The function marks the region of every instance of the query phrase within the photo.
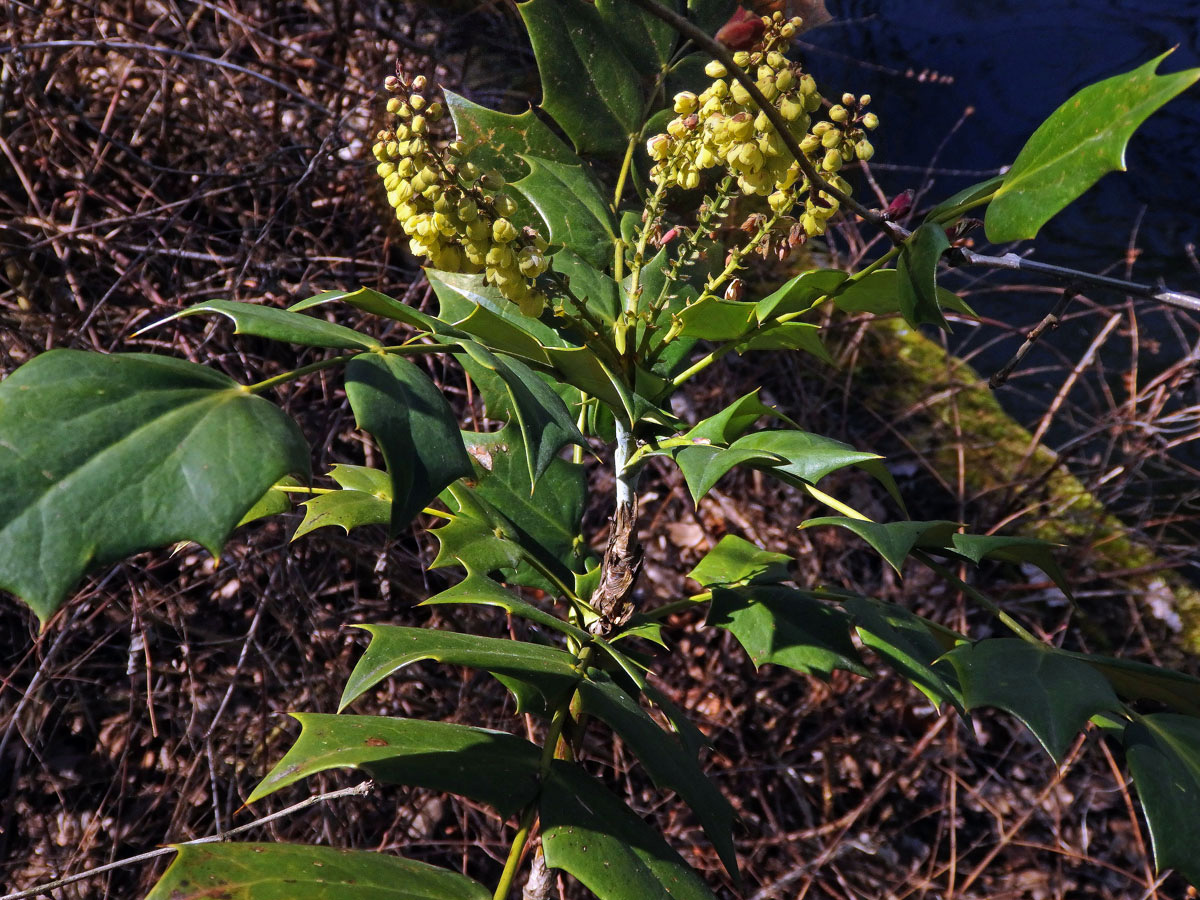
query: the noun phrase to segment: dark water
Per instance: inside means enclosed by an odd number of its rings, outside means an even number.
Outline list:
[[[1200,2],[1139,2],[994,0],[986,3],[927,0],[906,3],[879,1],[828,3],[839,23],[810,33],[808,59],[828,88],[844,85],[856,93],[871,92],[884,125],[878,133],[876,161],[925,169],[934,150],[970,106],[976,110],[946,142],[939,164],[946,169],[992,170],[1012,162],[1029,134],[1072,93],[1092,82],[1131,69],[1178,45],[1160,67],[1162,73],[1200,65]],[[1200,87],[1193,87],[1150,118],[1128,144],[1126,173],[1112,173],[1043,230],[1038,240],[1037,258],[1096,270],[1122,260],[1133,223],[1141,218],[1138,245],[1143,251],[1135,271],[1144,280],[1167,277],[1177,289],[1200,291],[1200,275],[1186,256],[1185,245],[1200,243]],[[920,184],[923,172],[880,171],[882,182],[893,191]],[[981,178],[938,174],[932,197],[943,197]],[[919,79],[930,71],[943,77]]]

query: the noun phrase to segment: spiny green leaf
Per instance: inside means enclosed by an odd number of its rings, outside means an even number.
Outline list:
[[[1003,183],[1006,175],[998,175],[963,189],[935,206],[925,217],[926,222],[939,221],[943,215],[958,206],[973,203],[995,193]],[[948,221],[942,224],[949,224]]]
[[[835,269],[818,269],[799,274],[791,279],[771,294],[756,303],[756,313],[757,322],[762,323],[785,314],[806,310],[820,297],[834,292],[849,277],[847,272]]]
[[[1017,536],[1001,536],[954,533],[950,537],[950,549],[977,564],[984,559],[994,559],[1018,564],[1026,563],[1039,567],[1065,594],[1071,595],[1069,582],[1052,554],[1060,546],[1040,539]]]
[[[277,488],[291,487],[300,488],[300,482],[292,476],[286,476],[277,482],[246,512],[238,523],[237,527],[241,527],[252,522],[289,511],[293,506],[288,492]]]
[[[256,304],[223,300],[215,300],[191,306],[162,320],[158,324],[180,318],[207,313],[224,315],[234,323],[235,333],[306,346],[336,349],[369,350],[381,346],[378,340],[343,326],[301,314],[293,308],[286,310]]]
[[[1196,831],[1197,811],[1200,807],[1200,718],[1160,713],[1137,718],[1127,726],[1124,737],[1127,760],[1149,827],[1156,866],[1159,870],[1173,868],[1194,885],[1200,885],[1200,859],[1197,855]]]
[[[291,312],[298,312],[322,305],[340,302],[365,312],[404,323],[421,331],[437,334],[455,333],[447,323],[372,289],[364,287],[352,292],[336,290],[324,292],[294,304],[287,309]]]
[[[461,439],[457,418],[440,391],[417,366],[395,355],[363,354],[352,360],[346,369],[346,392],[358,426],[376,439],[384,456],[392,482],[391,529],[393,534],[406,527],[423,508],[454,480],[472,474],[471,462]]]
[[[443,91],[456,130],[468,148],[463,160],[474,164],[484,171],[495,170],[509,183],[517,181],[529,172],[524,157],[530,156],[554,160],[568,165],[579,163],[579,157],[539,119],[531,109],[517,116],[501,113],[476,104],[450,91]],[[518,202],[518,211],[511,218],[518,227],[526,226],[541,227],[540,217],[529,203],[517,193],[512,198]]]
[[[935,223],[925,223],[918,228],[902,246],[896,267],[897,275],[897,297],[900,311],[907,323],[914,328],[922,324],[932,324],[949,331],[949,326],[939,306],[936,279],[937,264],[941,256],[951,246],[943,226]]]
[[[812,484],[839,469],[853,465],[866,471],[886,486],[890,491],[894,491],[894,481],[881,463],[879,455],[855,450],[849,445],[824,436],[793,430],[769,430],[747,434],[730,445],[731,450],[757,450],[778,455],[786,460],[785,464],[772,467],[771,471],[779,471]]]
[[[806,592],[779,585],[751,585],[733,588],[714,587],[707,624],[728,629],[743,646],[757,668],[769,662],[828,679],[833,669],[844,669],[866,677],[870,674],[862,664],[849,637],[850,621],[844,613],[814,598]]]
[[[347,534],[355,528],[371,525],[389,525],[392,520],[392,502],[390,497],[357,490],[342,489],[312,497],[304,501],[305,515],[292,537],[293,541],[319,528],[331,526],[341,527]]]
[[[694,754],[687,751],[676,736],[662,729],[632,697],[600,670],[592,669],[578,687],[582,711],[603,721],[618,734],[641,763],[659,788],[673,790],[696,814],[727,870],[734,878],[738,878],[737,860],[732,837],[733,809],[705,774]]]
[[[279,409],[222,374],[193,363],[149,354],[102,355],[72,350],[54,350],[25,363],[0,384],[0,556],[0,587],[21,597],[45,623],[90,564],[107,564],[140,551],[192,539],[216,554],[247,511],[286,473],[308,476],[308,447],[296,424]]]
[[[199,845],[176,845],[178,855],[145,900],[271,900],[424,900],[490,900],[492,893],[480,884],[460,874],[424,863],[374,852],[349,850],[307,845],[260,843],[208,843]]]
[[[757,465],[765,467],[782,464],[786,461],[776,454],[754,449],[743,449],[723,448],[707,445],[695,445],[673,449],[672,454],[684,477],[694,504],[699,502],[729,470],[738,465]]]
[[[1104,675],[1120,696],[1128,700],[1151,700],[1162,704],[1173,711],[1200,717],[1200,679],[1191,676],[1132,660],[1118,659],[1087,654],[1072,654]]]
[[[1061,762],[1074,738],[1093,715],[1121,710],[1121,704],[1108,681],[1097,671],[1082,661],[1051,647],[1013,638],[1001,638],[960,645],[945,656],[958,673],[967,710],[990,706],[1010,712],[1026,725],[1056,762]]]
[[[503,732],[449,723],[392,717],[318,714],[293,714],[303,727],[299,739],[250,795],[246,803],[253,803],[274,792],[314,774],[334,768],[355,768],[367,771],[373,778],[387,783],[421,787],[464,796],[496,808],[502,816],[511,815],[531,801],[538,790],[539,748],[525,740]]]
[[[431,569],[457,565],[469,566],[478,571],[486,573],[518,568],[523,560],[521,547],[503,533],[502,529],[475,515],[459,514],[451,517],[449,522],[431,533],[439,542],[439,552],[430,565]]]
[[[519,7],[532,43],[542,83],[542,108],[555,119],[574,144],[578,152],[614,156],[623,152],[631,135],[639,135],[642,100],[636,69],[621,51],[607,24],[593,5],[583,0],[530,0]]]
[[[475,478],[469,497],[479,504],[483,515],[566,584],[572,584],[574,574],[586,570],[589,552],[581,535],[583,514],[587,493],[585,467],[556,458],[535,484],[529,480],[525,449],[518,429],[510,425],[494,433],[464,433],[463,438],[475,463]],[[507,580],[555,591],[553,587],[522,567],[507,576]]]
[[[707,588],[740,584],[777,583],[791,579],[789,568],[794,559],[785,554],[768,551],[736,535],[725,535],[687,575]]]
[[[726,445],[742,436],[761,416],[769,416],[786,419],[779,411],[762,403],[758,395],[760,389],[755,389],[727,406],[716,414],[701,421],[683,436],[694,441]]]
[[[835,363],[822,341],[820,335],[820,327],[814,324],[793,321],[773,324],[753,334],[735,347],[736,351],[740,354],[752,351],[779,350],[802,350],[831,365]]]
[[[611,261],[613,251],[614,225],[611,212],[595,178],[585,165],[568,165],[535,157],[526,157],[531,172],[522,180],[513,184],[513,188],[525,196],[537,211],[549,230],[549,240],[567,247],[593,266],[602,267]]]
[[[871,273],[851,283],[841,292],[834,296],[834,304],[842,311],[852,313],[866,312],[881,316],[901,312],[899,274],[895,269],[883,269]],[[968,315],[974,315],[974,311],[954,293],[939,286],[936,290],[937,304],[944,309],[949,309]]]
[[[898,521],[879,523],[839,516],[830,516],[811,519],[801,523],[801,528],[829,525],[841,527],[851,531],[866,541],[899,573],[906,558],[917,546],[932,546],[939,547],[948,544],[954,531],[961,526],[957,523],[943,520],[927,521]]]
[[[503,609],[509,614],[523,618],[542,626],[569,636],[583,644],[591,640],[591,636],[582,629],[556,616],[533,605],[489,578],[468,569],[468,575],[463,581],[451,588],[425,600],[420,605],[464,604],[489,606]]]
[[[1040,227],[1110,171],[1125,169],[1124,151],[1129,138],[1150,114],[1200,79],[1200,67],[1162,76],[1155,72],[1170,50],[1135,69],[1083,88],[1060,107],[1034,132],[1016,159],[986,211],[985,224],[988,240],[999,243],[1036,237]]]
[[[740,338],[753,328],[756,304],[722,299],[709,295],[698,302],[685,307],[678,315],[683,324],[682,336],[714,341],[725,341]]]
[[[546,865],[570,873],[601,900],[715,900],[701,879],[658,834],[612,793],[574,764],[555,759],[539,802]]]
[[[669,24],[650,14],[636,8],[626,0],[596,0],[596,8],[601,18],[608,27],[609,34],[619,43],[621,51],[635,65],[644,78],[654,78],[666,67],[677,39],[676,33]],[[670,0],[658,0],[670,8]]]
[[[371,635],[371,642],[349,677],[339,704],[339,711],[386,678],[414,662],[428,660],[478,669],[520,681],[536,689],[548,701],[555,699],[573,686],[580,676],[574,667],[574,658],[570,653],[540,644],[424,628],[383,625],[360,626]]]
[[[620,312],[620,287],[608,274],[589,263],[570,249],[556,251],[551,258],[553,270],[567,277],[571,292],[585,304],[588,311],[610,325]]]
[[[837,600],[851,614],[861,641],[913,684],[935,704],[950,703],[965,716],[962,694],[952,670],[947,664],[938,662],[947,649],[923,619],[901,606],[858,595],[848,595]]]
[[[738,5],[738,0],[687,0],[688,15],[701,29],[709,33],[714,33],[729,20]]]

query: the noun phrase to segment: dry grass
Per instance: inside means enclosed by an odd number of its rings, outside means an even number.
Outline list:
[[[257,341],[231,340],[227,326],[191,321],[130,341],[131,331],[192,301],[222,297],[279,305],[326,288],[365,284],[421,302],[424,292],[386,219],[361,143],[374,117],[374,86],[400,52],[416,67],[493,105],[515,103],[525,85],[509,84],[523,38],[501,11],[432,12],[424,6],[366,0],[166,3],[0,0],[0,152],[0,239],[5,281],[0,284],[0,370],[7,372],[49,346],[150,350],[211,362],[238,378],[294,364],[292,353]],[[387,544],[371,531],[288,544],[290,520],[247,531],[217,565],[200,551],[146,554],[98,574],[40,635],[25,610],[5,601],[0,639],[0,882],[14,889],[246,821],[242,801],[296,732],[287,710],[331,711],[361,642],[345,623],[385,621],[506,633],[506,622],[484,615],[414,609],[436,587],[423,572],[433,542],[423,532]],[[895,679],[864,681],[839,673],[828,685],[773,668],[756,673],[728,635],[681,617],[670,629],[676,652],[658,663],[661,682],[714,739],[711,769],[743,817],[739,841],[750,898],[944,897],[1117,898],[1156,896],[1141,826],[1095,735],[1058,773],[1024,731],[984,714],[970,727],[930,708]],[[724,533],[735,532],[786,547],[824,579],[907,600],[918,611],[953,624],[984,627],[954,593],[911,572],[903,587],[857,546],[835,534],[797,534],[793,526],[811,512],[794,494],[751,476],[736,476],[694,511],[677,475],[663,468],[647,481],[647,589],[669,598],[686,570]],[[510,831],[488,810],[418,791],[382,787],[364,800],[341,800],[271,824],[254,836],[401,852],[495,880]],[[757,386],[807,426],[872,444],[890,432],[846,405],[843,379],[785,358],[766,367],[739,361],[690,390],[687,402],[702,410]],[[380,687],[358,710],[523,729],[502,690],[488,679],[455,669],[419,665]],[[655,792],[619,743],[595,731],[588,742],[589,765],[666,829],[688,858],[722,883],[715,856],[684,809]],[[282,397],[317,447],[317,470],[332,459],[371,460],[334,382],[314,377]],[[60,898],[138,897],[162,869],[161,863],[106,874],[58,892]],[[917,472],[907,487],[924,500],[914,514],[958,516],[960,501]],[[259,814],[353,777],[335,772],[260,804]],[[1069,608],[1046,605],[1035,610],[1041,629],[1055,635],[1071,621]],[[883,503],[868,485],[847,478],[838,487],[865,509]],[[1147,654],[1158,637],[1127,632],[1130,652]],[[1183,896],[1176,879],[1157,890],[1161,898]],[[456,392],[454,376],[435,368],[431,373]],[[599,500],[588,522],[604,521]]]

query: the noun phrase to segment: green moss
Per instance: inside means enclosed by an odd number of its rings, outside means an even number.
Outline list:
[[[1027,498],[1027,513],[1011,525],[1017,533],[1088,548],[1098,557],[1102,569],[1124,572],[1149,570],[1153,573],[1126,575],[1124,581],[1139,594],[1169,590],[1184,626],[1182,641],[1187,649],[1200,650],[1200,593],[1178,574],[1169,570],[1153,571],[1160,562],[1151,548],[1130,538],[1128,529],[1113,515],[1060,463],[1055,452],[1039,444],[1030,452],[1033,436],[1006,414],[976,370],[899,320],[884,320],[871,329],[859,360],[870,360],[855,371],[860,396],[869,405],[893,420],[903,416],[910,420],[904,436],[944,474],[958,473],[960,433],[963,437],[964,478],[969,494],[977,497],[1010,490],[1013,484],[1037,485]]]

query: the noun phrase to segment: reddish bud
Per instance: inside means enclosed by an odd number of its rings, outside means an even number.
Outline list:
[[[715,36],[716,40],[732,50],[745,50],[755,45],[763,35],[765,28],[761,16],[739,5],[731,17],[718,31]]]
[[[893,220],[902,218],[911,210],[915,193],[914,189],[907,189],[892,200],[885,213],[886,217]]]

